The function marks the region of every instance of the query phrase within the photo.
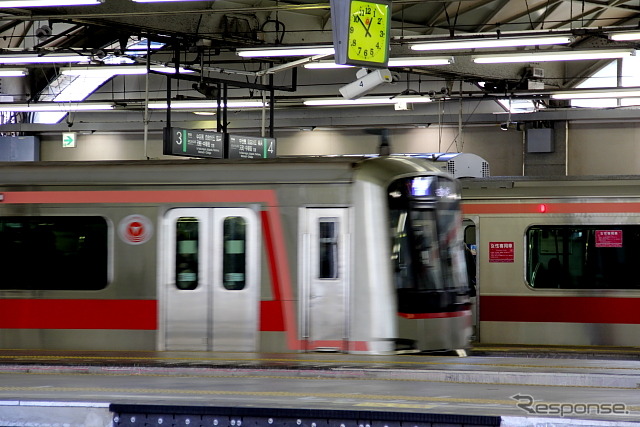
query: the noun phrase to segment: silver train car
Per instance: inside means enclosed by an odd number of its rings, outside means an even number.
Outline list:
[[[477,340],[482,343],[540,345],[563,345],[640,346],[640,282],[634,273],[640,257],[640,177],[598,177],[554,178],[487,178],[462,180],[463,210],[466,244],[476,252],[477,307],[474,314]]]
[[[337,158],[276,159],[253,161],[173,161],[5,164],[0,169],[0,261],[3,273],[0,282],[0,348],[103,350],[177,350],[271,352],[328,351],[384,355],[402,349],[420,350],[466,349],[472,328],[462,238],[459,185],[448,175],[417,158],[391,156],[371,159]]]

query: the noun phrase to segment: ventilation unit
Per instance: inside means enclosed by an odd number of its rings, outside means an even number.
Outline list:
[[[482,178],[491,176],[488,162],[482,158],[474,154],[468,153],[428,153],[421,156],[431,159],[436,166],[457,178]]]

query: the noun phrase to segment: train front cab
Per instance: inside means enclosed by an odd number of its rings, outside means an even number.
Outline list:
[[[460,193],[456,182],[448,177],[434,175],[400,179],[391,184],[388,191],[388,198],[392,243],[392,260],[394,281],[397,293],[400,344],[408,339],[419,350],[438,350],[465,349],[469,344],[471,333],[471,314],[470,291],[466,273],[459,206]]]

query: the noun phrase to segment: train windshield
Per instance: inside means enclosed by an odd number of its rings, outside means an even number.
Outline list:
[[[468,288],[464,258],[460,210],[460,194],[454,181],[441,177],[428,177],[406,178],[394,182],[389,188],[390,221],[392,241],[392,259],[400,312],[407,313],[434,312],[454,310],[459,295],[466,295]]]

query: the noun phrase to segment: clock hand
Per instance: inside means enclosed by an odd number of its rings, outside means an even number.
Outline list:
[[[357,15],[359,21],[365,30],[365,36],[367,36],[371,37],[371,34],[369,30],[372,21],[370,21],[368,28],[360,16],[359,14],[358,17]]]
[[[370,19],[369,22],[369,23],[366,29],[366,35],[368,35],[369,37],[373,37],[372,36],[369,30],[372,24],[373,20],[374,19]]]

